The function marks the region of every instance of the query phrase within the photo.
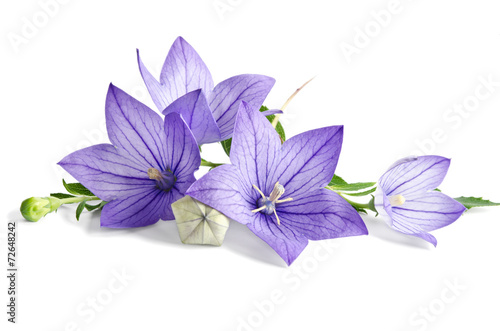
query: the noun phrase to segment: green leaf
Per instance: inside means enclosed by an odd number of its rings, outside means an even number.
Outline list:
[[[371,188],[377,184],[374,182],[359,182],[361,183],[357,183],[338,185],[330,185],[330,188],[335,191],[350,192],[358,191],[363,190],[370,188]]]
[[[230,154],[232,139],[230,138],[228,139],[220,142],[226,154],[229,156]],[[280,137],[282,144],[286,139],[286,137],[284,129],[280,122],[279,121],[276,127],[276,130]],[[271,124],[274,119],[276,115],[271,115],[267,116],[267,118],[270,122]],[[268,110],[270,110],[265,106],[261,106],[260,111],[262,112]]]
[[[76,196],[64,193],[51,193],[50,196],[60,199],[73,198]]]
[[[81,202],[78,206],[76,210],[76,218],[78,222],[80,217],[80,216],[84,209],[86,204],[86,200],[85,200]]]
[[[355,193],[350,193],[344,192],[344,194],[351,196],[365,196],[370,194],[376,191],[376,187],[373,188],[369,190]]]
[[[335,186],[348,185],[348,183],[339,176],[335,175],[334,175],[329,185],[327,186]]]
[[[228,139],[221,142],[221,143],[224,150],[228,157],[230,154],[231,145],[232,141],[232,138],[230,138]]]
[[[102,202],[96,205],[85,204],[85,209],[87,209],[87,211],[92,211],[98,209],[102,209],[105,204],[107,204],[107,202],[106,201],[102,201]]]
[[[64,179],[63,180],[63,184],[67,191],[71,194],[83,196],[95,196],[92,192],[79,183],[66,183]]]
[[[470,209],[476,207],[485,207],[496,206],[500,206],[500,203],[491,202],[491,201],[476,197],[460,197],[454,199],[464,205],[467,209]]]

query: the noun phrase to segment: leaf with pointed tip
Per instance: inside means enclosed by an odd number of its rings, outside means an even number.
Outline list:
[[[70,198],[74,198],[75,196],[70,194],[62,193],[51,193],[50,196],[60,199]]]
[[[83,211],[85,207],[86,203],[87,200],[85,200],[81,202],[80,203],[77,208],[76,211],[76,218],[78,222],[80,217],[80,216]]]
[[[93,193],[80,183],[66,183],[64,179],[63,180],[63,184],[67,191],[72,194],[76,195],[85,196],[95,196]]]
[[[463,205],[468,209],[474,208],[477,207],[485,207],[496,206],[500,206],[500,203],[496,203],[488,200],[486,200],[481,197],[460,197],[454,199],[459,202]]]

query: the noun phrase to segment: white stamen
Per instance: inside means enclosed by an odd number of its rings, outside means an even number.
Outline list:
[[[275,202],[283,195],[285,191],[284,187],[277,182],[274,187],[273,190],[270,195],[269,198],[270,201]]]
[[[263,192],[254,184],[253,183],[253,187],[259,192],[263,199],[264,199],[266,198]]]
[[[251,211],[254,213],[258,212],[266,208],[265,204],[264,206],[261,207],[253,210]]]
[[[276,210],[274,210],[274,214],[276,217],[278,225],[280,225],[280,220],[276,212]]]
[[[406,201],[406,199],[401,195],[394,195],[396,196],[391,196],[388,198],[391,205],[391,206],[395,207],[403,205]]]

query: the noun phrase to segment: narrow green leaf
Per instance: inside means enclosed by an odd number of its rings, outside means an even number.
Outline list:
[[[78,206],[76,210],[76,218],[78,222],[80,217],[80,216],[84,209],[86,204],[86,200],[85,200],[81,202]]]
[[[60,199],[70,198],[74,198],[76,196],[64,193],[51,193],[50,196]]]
[[[79,183],[66,183],[64,179],[63,180],[63,184],[67,191],[71,194],[83,196],[95,196],[92,192]]]
[[[486,200],[480,197],[460,197],[454,199],[464,205],[467,209],[469,209],[477,207],[485,207],[496,206],[500,206],[500,203],[497,203]]]
[[[92,211],[98,209],[102,209],[104,205],[108,203],[109,202],[103,201],[102,200],[99,204],[95,205],[91,205],[87,203],[85,206],[85,207],[87,210],[88,211]]]
[[[359,182],[361,183],[356,183],[340,185],[336,185],[330,186],[332,190],[345,192],[349,192],[358,191],[370,188],[376,185],[376,183],[374,182]]]
[[[350,196],[365,196],[370,194],[376,191],[376,187],[373,188],[369,190],[355,193],[351,193],[345,192],[343,193]]]

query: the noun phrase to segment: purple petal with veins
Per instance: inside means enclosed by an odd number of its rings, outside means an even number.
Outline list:
[[[296,197],[292,201],[277,205],[277,212],[282,224],[290,225],[311,240],[318,240],[368,234],[367,228],[359,215],[346,200],[341,197],[336,193],[326,189],[320,189],[311,191],[303,195]]]
[[[143,63],[141,59],[139,54],[139,50],[137,50],[137,58],[140,72],[146,86],[157,108],[161,111],[166,108],[169,103],[170,98],[164,85],[163,85],[155,78],[153,76]]]
[[[178,37],[171,47],[164,63],[160,76],[160,84],[165,87],[167,105],[187,93],[198,89],[202,89],[206,95],[210,95],[214,85],[210,72],[201,58],[191,45],[185,41],[182,37]]]
[[[167,193],[159,190],[141,190],[137,189],[133,194],[121,197],[106,204],[103,209],[101,215],[101,226],[113,228],[123,228],[140,227],[155,224],[159,219],[168,220],[173,220],[174,216],[170,205],[174,202],[183,197],[184,195],[175,190]]]
[[[308,239],[303,235],[294,227],[286,224],[278,225],[267,215],[259,214],[255,221],[247,225],[250,230],[265,242],[278,253],[283,260],[289,265],[295,261],[295,260],[305,248],[308,243]]]
[[[231,163],[238,167],[245,180],[245,185],[255,198],[259,196],[258,192],[252,189],[252,185],[257,185],[262,191],[267,192],[271,190],[275,183],[268,180],[268,175],[276,166],[280,156],[281,142],[279,136],[268,120],[259,112],[251,109],[249,105],[245,102],[241,102],[235,126],[235,131],[232,140],[230,156]]]
[[[190,92],[171,103],[163,112],[164,116],[173,112],[181,114],[183,118],[195,137],[198,145],[221,141],[221,138],[219,129],[214,119],[204,94],[201,89],[199,89],[194,91]]]
[[[216,122],[220,128],[222,141],[232,136],[236,117],[241,101],[246,101],[250,109],[259,109],[276,81],[273,78],[261,75],[253,75],[247,74],[232,77],[218,84],[214,89],[209,98],[209,104]]]
[[[70,154],[58,163],[62,167],[88,189],[102,200],[109,201],[114,199],[138,188],[146,188],[153,189],[154,183],[147,177],[147,169],[140,164],[130,159],[127,153],[108,144],[100,144],[79,150]]]
[[[319,189],[327,186],[334,174],[340,153],[343,136],[343,126],[332,126],[304,132],[285,141],[282,147],[282,154],[279,168],[275,168],[271,173],[272,181],[278,181],[286,187],[287,196],[293,196],[312,189]]]
[[[106,123],[108,135],[112,144],[128,153],[130,157],[146,169],[150,167],[166,169],[166,165],[164,161],[165,157],[165,144],[164,123],[161,117],[157,113],[135,99],[118,88],[110,84],[106,100]]]

